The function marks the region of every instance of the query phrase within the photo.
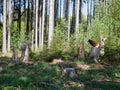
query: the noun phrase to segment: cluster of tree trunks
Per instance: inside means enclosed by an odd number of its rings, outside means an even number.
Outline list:
[[[43,50],[45,44],[46,45],[49,47],[50,47],[52,42],[53,42],[54,32],[55,27],[57,24],[60,18],[61,21],[63,19],[61,18],[65,18],[67,23],[67,38],[68,42],[70,41],[70,37],[73,32],[75,33],[75,38],[78,39],[78,35],[80,32],[79,24],[83,23],[82,22],[82,7],[85,2],[87,5],[87,25],[90,26],[92,15],[92,13],[94,18],[95,13],[99,13],[98,14],[99,17],[103,16],[101,14],[103,13],[98,12],[96,6],[100,8],[100,5],[104,6],[106,13],[108,12],[107,6],[109,2],[108,0],[100,0],[96,1],[92,0],[63,0],[63,6],[61,0],[50,0],[50,2],[47,1],[49,0],[27,0],[29,1],[23,0],[3,0],[0,3],[3,2],[3,36],[2,51],[3,55],[5,55],[10,51],[11,47],[10,42],[11,44],[11,30],[12,22],[17,21],[17,25],[18,27],[17,29],[19,33],[21,30],[21,21],[25,22],[24,23],[24,29],[27,40],[28,39],[30,38],[27,38],[30,33],[32,33],[31,37],[32,39],[31,44],[32,42],[32,50]],[[22,52],[21,57],[24,61],[28,59],[29,59],[29,46],[23,45],[27,49],[22,48]],[[84,58],[84,42],[82,42],[78,47],[78,58]],[[91,51],[92,55],[93,53],[94,51],[97,52],[97,55],[93,55],[94,56],[97,58],[99,54],[99,47],[98,49],[92,48]],[[16,54],[16,50],[12,50],[15,54],[13,56],[14,59],[17,59]],[[8,26],[6,22],[7,17],[7,13],[9,14],[8,15]],[[72,6],[72,20],[71,17],[71,10],[70,12]],[[62,6],[64,7],[62,11]],[[102,9],[104,8],[102,7],[101,7]],[[90,55],[91,57],[93,56],[91,55]],[[8,8],[8,13],[7,9]],[[8,5],[7,3],[8,1]],[[23,8],[23,12],[22,10]],[[8,34],[8,38],[7,36]]]
[[[82,11],[81,9],[83,1],[81,0],[63,0],[63,5],[64,9],[62,13],[62,5],[61,0],[50,0],[49,4],[47,0],[40,0],[42,1],[36,0],[37,1],[31,0],[26,1],[24,0],[7,0],[9,1],[4,0],[0,2],[1,5],[3,1],[3,4],[3,41],[2,49],[3,55],[6,55],[7,51],[9,52],[11,49],[11,44],[10,46],[11,40],[11,30],[12,22],[17,22],[17,29],[20,35],[21,29],[21,22],[24,22],[24,31],[27,39],[29,39],[28,36],[32,31],[32,49],[34,50],[38,50],[39,47],[42,51],[44,46],[44,40],[47,38],[43,37],[48,34],[47,46],[50,47],[53,40],[54,32],[54,27],[57,25],[59,17],[60,19],[65,18],[68,23],[68,27],[67,40],[69,41],[71,35],[70,35],[72,31],[70,30],[72,29],[71,26],[73,24],[75,24],[73,28],[75,28],[73,32],[76,32],[76,38],[78,37],[77,32],[79,32],[79,24],[81,21]],[[72,23],[71,22],[70,18],[71,16],[70,14],[71,6],[73,6],[73,12],[72,16],[76,18],[71,18],[74,19]],[[8,33],[6,30],[7,9],[9,6],[8,19]],[[7,4],[5,3],[10,2]],[[5,36],[8,35],[8,37]],[[47,32],[45,31],[48,30]],[[80,14],[79,12],[80,10]],[[75,13],[76,11],[76,15]],[[63,14],[63,18],[62,16]],[[7,41],[6,39],[7,37]],[[21,8],[22,7],[24,8]],[[34,45],[36,46],[33,46]]]

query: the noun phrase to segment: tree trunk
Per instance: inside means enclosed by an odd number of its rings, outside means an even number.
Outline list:
[[[29,27],[29,16],[30,12],[29,14],[30,6],[30,0],[28,0],[28,4],[27,13],[27,18],[26,16],[27,20],[26,31],[26,35],[29,35],[29,30],[30,32]]]
[[[41,50],[43,50],[44,42],[44,33],[45,21],[45,7],[46,3],[45,0],[43,0],[43,4],[42,17],[42,31],[41,35],[42,33],[41,37],[42,35],[41,41],[42,39],[41,44]]]
[[[45,33],[44,37],[45,35],[44,40],[47,41],[48,41],[48,36],[47,38],[48,34],[48,30],[49,24],[48,25],[49,21],[49,15],[48,17],[49,10],[49,6],[48,8],[49,4],[48,0],[46,0],[45,11],[45,26],[44,35]],[[45,42],[46,47],[48,44],[48,42]],[[59,12],[59,11],[58,10],[58,12]]]
[[[33,4],[32,2],[32,14],[33,12],[32,23],[33,28],[32,31],[32,47],[31,45],[32,49],[33,50],[34,50],[34,46],[35,36],[35,17],[36,19],[35,14],[36,9],[34,8],[36,8],[35,4],[35,0],[32,0]]]
[[[68,6],[68,0],[64,0],[63,3],[63,16],[67,21],[68,8],[67,10]]]
[[[13,53],[12,58],[12,62],[15,63],[19,61],[17,48],[14,46],[13,47],[13,51],[12,49]]]
[[[96,1],[94,0],[93,3],[93,17],[95,20],[95,16],[96,8]]]
[[[89,23],[90,21],[90,25],[91,25],[92,15],[92,5],[93,7],[92,2],[93,4],[92,0],[90,2],[90,18],[89,16],[90,20]]]
[[[54,6],[55,4],[54,9],[54,26],[58,25],[57,24],[58,17],[59,13],[59,0],[55,0],[55,2]]]
[[[6,56],[7,52],[6,47],[6,0],[4,0],[3,3],[3,9],[4,7],[3,12],[3,38],[2,51],[3,56]]]
[[[79,23],[83,22],[82,21],[82,0],[80,0],[79,9]]]
[[[30,46],[30,43],[28,42],[23,42],[21,46],[21,57],[20,57],[23,62],[30,60],[29,59]]]
[[[79,7],[80,1],[78,0],[76,0],[75,4],[76,2],[76,11],[75,24],[75,33],[76,37],[75,35],[76,41],[78,39],[79,29]]]
[[[83,58],[84,58],[84,41],[83,41],[79,44],[78,49],[78,59]]]
[[[54,0],[50,0],[50,9],[49,13],[50,11],[49,16],[49,26],[48,39],[48,47],[50,48],[53,38],[54,30]]]
[[[37,51],[38,47],[38,0],[36,0],[36,18],[35,31],[35,51]]]
[[[59,11],[60,9],[59,13],[60,17],[59,17],[61,21],[62,14],[60,13],[62,13],[61,11],[62,3],[61,5],[61,0],[59,0],[59,9],[60,7]]]
[[[19,7],[18,20],[18,30],[20,34],[21,28],[21,0],[19,0]]]
[[[90,4],[89,6],[89,0],[87,2],[87,29],[88,29],[90,25],[89,20],[90,22],[90,9],[89,11],[90,7],[89,9]]]
[[[32,42],[31,49],[34,50],[34,0],[32,0],[31,5],[31,9],[32,13],[31,14],[31,25],[32,35],[31,40],[32,38],[31,44]]]
[[[73,1],[73,5],[72,16],[72,20],[71,29],[71,33],[74,33],[75,31],[75,0],[71,0]]]
[[[40,2],[39,9],[39,47],[41,50],[42,37],[42,10],[43,6],[42,8],[42,2]]]
[[[27,32],[26,29],[27,22],[26,17],[26,0],[24,0],[24,31]],[[26,33],[25,32],[25,34],[26,34]]]
[[[68,19],[68,10],[70,9],[68,9],[70,6],[69,7],[71,0],[67,0],[65,4],[66,6],[65,13],[65,17],[67,21]]]
[[[8,24],[8,46],[7,49],[9,53],[10,50],[10,44],[11,32],[11,28],[12,16],[12,0],[9,0],[9,17],[8,21],[9,19]]]
[[[68,5],[67,10],[68,8],[68,15],[67,13],[68,17],[67,15],[68,27],[68,33],[67,38],[69,43],[70,37],[70,2],[71,4],[70,0],[68,0]]]
[[[89,53],[89,58],[93,59],[95,62],[98,62],[100,54],[100,48],[98,47],[99,48],[93,47],[91,47],[90,54]]]
[[[25,62],[29,60],[29,48],[27,44],[26,47],[24,55],[23,62]]]

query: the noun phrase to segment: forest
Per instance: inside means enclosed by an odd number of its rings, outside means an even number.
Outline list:
[[[0,90],[120,90],[120,0],[0,0]]]

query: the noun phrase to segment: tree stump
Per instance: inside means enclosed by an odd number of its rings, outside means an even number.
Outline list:
[[[73,79],[77,78],[77,74],[75,70],[75,68],[67,68],[63,69],[61,77],[68,77],[72,79]]]
[[[12,61],[13,62],[15,63],[19,61],[17,48],[14,46],[12,52],[13,50]]]
[[[79,44],[78,49],[78,59],[83,58],[84,58],[84,42],[83,41]]]
[[[31,65],[35,63],[32,61],[31,62],[29,56],[30,52],[30,48],[31,44],[28,42],[24,42],[23,44],[22,42],[21,48],[22,52],[21,50],[21,59],[23,63],[27,65]]]
[[[99,48],[93,47],[91,47],[90,54],[89,53],[89,58],[91,58],[96,62],[98,62],[100,54],[100,48],[98,47]]]
[[[30,48],[30,43],[28,42],[24,42],[23,44],[22,42],[21,49],[21,60],[24,62],[29,60],[29,56]]]

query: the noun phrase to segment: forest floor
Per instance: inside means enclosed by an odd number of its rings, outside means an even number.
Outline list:
[[[75,68],[76,68],[78,77],[75,79],[71,79],[68,77],[61,77],[61,69],[58,65],[54,65],[47,62],[36,62],[36,63],[32,65],[28,65],[20,63],[12,65],[10,65],[10,58],[4,57],[0,57],[0,90],[120,90],[120,67],[112,67],[111,65],[103,64],[89,63],[79,62],[81,61],[72,62],[76,65]]]

